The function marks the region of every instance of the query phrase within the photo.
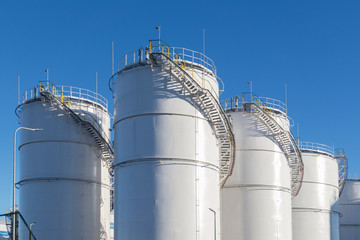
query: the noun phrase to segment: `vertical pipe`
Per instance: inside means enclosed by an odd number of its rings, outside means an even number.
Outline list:
[[[15,184],[16,170],[15,172],[16,166],[16,135],[17,131],[21,128],[17,128],[14,133],[14,137],[13,152],[13,200],[12,204],[13,218],[13,223],[12,232],[13,232],[12,236],[12,240],[16,240],[16,217],[15,200]]]
[[[18,75],[18,105],[20,105],[20,75]]]
[[[112,75],[114,75],[114,41],[112,41]]]
[[[286,112],[286,117],[288,115],[287,104],[287,85],[285,82],[285,98]]]
[[[213,212],[214,216],[214,240],[216,240],[216,211],[212,210],[214,209],[209,208],[210,211]]]
[[[98,93],[98,72],[96,72],[96,94],[95,101]],[[112,70],[114,71],[114,69]],[[114,76],[114,72],[113,73]]]

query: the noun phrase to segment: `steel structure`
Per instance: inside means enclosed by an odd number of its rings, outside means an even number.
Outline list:
[[[150,41],[148,47],[124,55],[118,62],[118,72],[109,80],[109,85],[114,94],[115,106],[114,138],[115,160],[115,239],[142,240],[204,240],[220,238],[220,204],[219,189],[231,173],[234,154],[234,140],[228,120],[218,101],[219,90],[215,66],[212,61],[203,54],[183,48],[172,48],[160,40]]]
[[[286,105],[277,100],[269,98],[260,98],[252,93],[244,93],[242,97],[237,97],[224,101],[224,107],[233,127],[236,145],[236,156],[233,173],[227,181],[221,191],[222,240],[256,240],[260,239],[277,240],[287,240],[292,239],[291,217],[291,198],[297,194],[300,188],[303,171],[301,155],[295,140],[290,132],[291,121],[287,115]]]
[[[340,198],[340,240],[356,240],[360,239],[360,219],[359,215],[360,209],[360,179],[346,179],[345,185],[342,194]]]
[[[20,210],[29,223],[36,222],[32,229],[35,235],[40,239],[62,240],[67,239],[108,240],[110,229],[110,171],[113,155],[109,139],[110,118],[107,108],[107,101],[101,96],[88,90],[74,87],[56,86],[48,82],[40,82],[38,86],[25,92],[23,96],[23,104],[18,108],[18,112],[22,126],[40,126],[44,131],[31,133],[22,132],[20,147],[20,179],[18,183],[20,190]]]
[[[305,239],[312,240],[339,240],[339,206],[338,202],[339,196],[339,184],[341,185],[343,181],[339,181],[339,165],[333,148],[322,144],[307,142],[300,142],[299,147],[302,152],[305,169],[304,170],[305,174],[303,179],[302,188],[298,195],[293,200],[292,204],[293,236],[293,240],[301,240]]]

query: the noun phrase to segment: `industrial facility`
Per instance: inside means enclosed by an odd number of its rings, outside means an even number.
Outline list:
[[[347,179],[347,158],[344,150],[316,143],[298,141],[291,132],[294,122],[288,114],[287,105],[279,100],[267,97],[259,97],[252,92],[245,92],[226,100],[220,100],[225,85],[218,76],[214,62],[204,54],[186,48],[172,47],[160,40],[150,40],[148,46],[126,54],[118,60],[115,71],[108,83],[114,102],[114,109],[109,109],[108,100],[96,92],[77,87],[53,84],[50,80],[35,82],[34,87],[24,92],[21,103],[16,110],[20,124],[20,140],[17,146],[19,153],[20,175],[14,181],[19,193],[19,206],[15,206],[15,191],[13,198],[13,208],[7,213],[2,215],[6,220],[0,223],[0,239],[103,240],[241,240],[356,240],[360,239],[360,218],[357,213],[360,209],[360,183],[358,179]]]

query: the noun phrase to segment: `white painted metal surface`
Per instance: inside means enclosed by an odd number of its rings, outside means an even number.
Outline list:
[[[226,109],[232,123],[235,136],[236,146],[236,158],[233,172],[222,189],[221,192],[222,233],[221,240],[258,240],[262,239],[271,240],[292,240],[291,215],[291,182],[290,169],[286,158],[283,151],[273,137],[269,133],[268,129],[258,117],[250,112],[245,112],[242,103],[238,104],[231,102],[227,102]],[[275,103],[272,116],[285,130],[289,130],[289,121],[286,117],[286,113]]]
[[[343,191],[340,198],[340,240],[360,240],[360,179],[347,179],[345,183]]]
[[[137,60],[128,62],[131,54],[122,58],[126,62],[112,86],[115,102],[114,143],[115,153],[115,240],[201,240],[220,239],[219,158],[219,146],[211,124],[197,106],[192,97],[176,79],[166,70],[159,66],[151,66],[149,61],[145,60],[139,65]],[[199,72],[205,75],[205,87],[217,93],[218,87],[215,75],[199,63]]]
[[[298,195],[292,200],[293,240],[339,240],[339,206],[338,202],[339,194],[338,169],[338,165],[337,161],[334,157],[334,149],[322,144],[301,142],[299,146],[302,152],[305,169],[302,187]]]
[[[42,128],[41,132],[22,132],[19,148],[20,152],[20,176],[18,185],[20,189],[20,211],[28,223],[37,222],[32,228],[37,239],[50,239],[54,240],[75,239],[94,240],[109,239],[110,225],[110,177],[106,163],[101,158],[101,153],[95,142],[87,131],[55,104],[51,104],[48,100],[39,97],[39,88],[26,91],[23,98],[24,102],[20,112],[20,120],[22,126]],[[68,96],[70,100],[69,106],[82,119],[92,123],[99,132],[103,132],[109,139],[110,118],[107,109],[107,102],[101,96],[84,89],[59,86],[57,90],[63,90],[61,95]],[[29,239],[25,229],[20,239]]]

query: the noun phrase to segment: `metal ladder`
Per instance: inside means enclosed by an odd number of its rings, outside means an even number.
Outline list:
[[[344,149],[337,149],[335,152],[335,157],[338,163],[338,167],[339,183],[339,197],[341,194],[347,178],[348,164],[348,160],[346,156],[345,155]]]
[[[153,65],[162,67],[169,70],[191,95],[193,99],[201,109],[201,110],[205,112],[208,118],[211,122],[214,128],[216,137],[219,141],[220,163],[220,187],[222,188],[228,178],[231,174],[233,169],[235,154],[235,145],[234,136],[229,121],[218,100],[208,89],[204,88],[190,75],[186,69],[186,61],[174,56],[159,51],[150,53],[150,58],[153,63]]]
[[[57,105],[59,109],[61,109],[76,123],[82,126],[90,135],[101,151],[102,155],[102,157],[105,161],[108,167],[110,175],[113,176],[112,164],[113,162],[113,151],[110,146],[108,141],[106,141],[102,135],[90,122],[82,120],[76,113],[67,106],[64,102],[49,91],[45,89],[46,90],[40,90],[40,95],[42,96],[49,101]]]
[[[266,111],[266,107],[255,102],[249,102],[247,103],[243,103],[244,107],[244,111],[251,113],[257,116],[267,127],[270,131],[277,142],[280,146],[284,153],[288,161],[288,164],[290,168],[292,186],[291,187],[292,197],[297,195],[301,187],[303,175],[303,170],[304,168],[302,160],[301,152],[297,145],[296,141],[293,136],[289,131],[284,130],[274,118]]]

